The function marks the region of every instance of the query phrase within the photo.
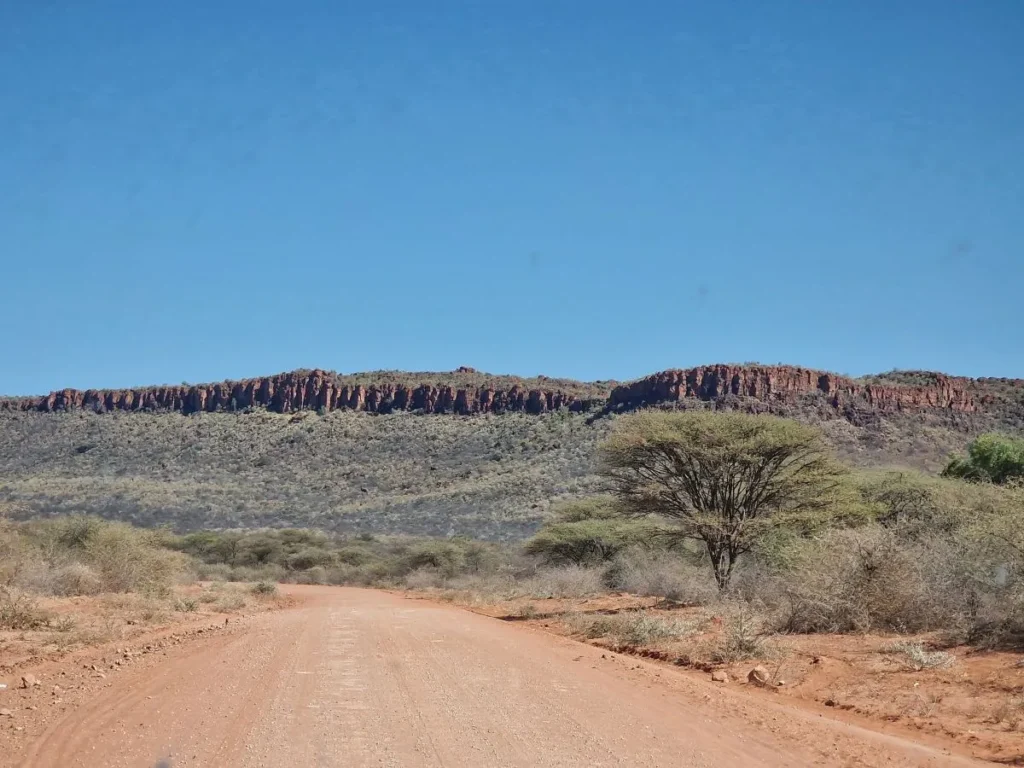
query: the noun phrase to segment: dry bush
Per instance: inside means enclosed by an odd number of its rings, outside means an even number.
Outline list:
[[[953,654],[942,651],[927,651],[920,642],[896,641],[882,651],[899,659],[904,666],[915,671],[930,669],[946,668],[955,664],[956,658]]]
[[[441,587],[444,583],[444,577],[435,569],[427,567],[421,567],[407,574],[404,579],[404,584],[406,588],[416,590],[426,590]]]
[[[276,565],[265,565],[257,567],[236,567],[231,570],[229,581],[238,582],[254,582],[261,581],[282,582],[287,580],[288,573],[282,566]]]
[[[850,530],[835,530],[813,538],[792,540],[768,562],[754,562],[739,575],[736,594],[750,601],[764,605],[778,631],[799,633],[818,632],[857,632],[873,630],[904,632],[943,630],[952,642],[1014,643],[1024,627],[1024,574],[1021,561],[1011,551],[995,547],[986,532],[989,523],[982,517],[971,526],[957,529],[955,534],[917,532],[908,538],[902,530],[873,525]]]
[[[101,527],[91,535],[84,546],[90,563],[98,572],[104,591],[117,592],[141,591],[146,592],[165,592],[183,577],[187,568],[187,561],[184,555],[162,548],[153,532],[136,529],[126,524],[109,523]]]
[[[641,610],[609,614],[589,614],[578,612],[569,613],[563,619],[572,634],[580,635],[589,639],[608,638],[619,645],[644,646],[661,641],[676,640],[698,633],[706,627],[707,620],[702,617],[686,620],[674,617],[668,617]]]
[[[135,528],[125,523],[114,523],[81,516],[72,516],[25,524],[6,531],[7,547],[11,547],[10,534],[13,529],[20,557],[19,565],[11,574],[11,582],[31,592],[58,596],[91,595],[103,592],[129,592],[136,591],[164,593],[190,575],[190,558],[166,548],[166,533]],[[5,537],[0,532],[0,547]]]
[[[607,591],[603,579],[603,570],[578,566],[566,566],[559,568],[551,568],[539,569],[535,575],[521,583],[520,588],[521,594],[538,598],[581,598]]]
[[[255,584],[251,587],[250,592],[255,595],[265,597],[276,595],[278,591],[277,585],[271,582],[262,581]]]
[[[204,563],[200,563],[195,566],[196,576],[201,581],[229,581],[232,575],[232,567],[224,563],[214,563],[210,564]]]
[[[246,606],[246,601],[242,595],[235,593],[225,595],[221,598],[213,605],[213,609],[218,612],[225,613],[232,612],[240,610]]]
[[[0,629],[17,630],[33,630],[48,626],[51,617],[46,611],[42,610],[31,596],[16,590],[3,589],[0,593]]]
[[[716,663],[730,663],[752,659],[763,659],[771,657],[777,653],[776,647],[769,639],[773,633],[767,628],[763,617],[754,612],[750,605],[738,604],[727,609],[721,639],[707,649],[710,660]]]
[[[719,594],[709,569],[687,561],[681,553],[644,550],[629,550],[619,556],[608,571],[607,579],[611,588],[638,595],[661,597],[674,602],[687,605],[706,605],[718,599]]]
[[[527,620],[536,618],[539,614],[539,611],[535,603],[530,602],[519,606],[517,613],[518,617]]]
[[[0,586],[6,586],[14,583],[28,560],[27,546],[17,526],[0,517]]]
[[[295,583],[320,585],[328,583],[328,570],[322,566],[318,565],[295,573],[292,579]]]
[[[92,566],[80,562],[71,562],[53,569],[50,579],[50,590],[53,594],[63,596],[86,595],[92,595],[103,591],[103,580]]]
[[[196,612],[199,607],[199,600],[195,598],[182,596],[174,600],[173,605],[174,610],[178,612]]]

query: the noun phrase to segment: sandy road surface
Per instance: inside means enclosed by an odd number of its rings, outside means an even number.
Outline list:
[[[162,760],[172,766],[288,766],[671,766],[733,766],[862,765],[913,766],[975,765],[970,761],[884,735],[876,734],[698,681],[669,669],[449,607],[372,591],[300,587],[302,606],[258,617],[247,631],[198,641],[132,678],[127,676],[51,726],[28,751],[24,766],[155,766]]]

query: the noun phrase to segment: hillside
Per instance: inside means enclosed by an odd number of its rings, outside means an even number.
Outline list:
[[[46,396],[0,400],[0,502],[16,517],[85,510],[149,525],[165,523],[182,530],[200,527],[312,526],[341,531],[380,531],[516,538],[534,531],[552,500],[598,489],[592,453],[618,412],[643,406],[735,408],[776,413],[819,424],[845,460],[859,466],[909,466],[934,469],[978,432],[995,429],[1020,433],[1024,420],[1024,380],[966,379],[925,372],[900,372],[859,379],[789,366],[719,365],[659,373],[627,384],[491,376],[468,369],[436,374],[381,372],[345,376],[315,369],[237,382],[114,390],[63,390]]]

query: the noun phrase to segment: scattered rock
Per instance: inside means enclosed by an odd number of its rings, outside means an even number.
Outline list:
[[[0,716],[7,717],[13,717],[14,715],[13,711],[8,708],[0,708]]]
[[[52,695],[54,696],[58,696],[62,694],[63,693],[63,689],[58,685],[54,685],[52,691]]]
[[[748,683],[762,687],[768,687],[771,683],[769,671],[764,667],[759,665],[751,669],[747,677]]]
[[[29,673],[21,676],[21,688],[25,689],[41,685],[41,681],[34,675]]]
[[[727,673],[723,670],[716,670],[711,673],[711,681],[719,683],[727,683],[730,681]]]

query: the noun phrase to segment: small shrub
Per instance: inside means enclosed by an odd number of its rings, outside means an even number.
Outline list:
[[[676,640],[700,632],[704,625],[704,620],[688,621],[676,618],[662,616],[645,611],[629,611],[623,613],[608,615],[601,614],[591,615],[578,612],[567,614],[564,620],[572,634],[580,635],[588,639],[607,638],[619,644],[637,646],[642,646],[666,640]]]
[[[138,529],[124,523],[102,523],[90,530],[82,545],[90,563],[98,573],[105,591],[118,592],[141,591],[159,593],[165,592],[178,580],[185,570],[186,562],[184,555],[165,549],[161,544],[158,532]]]
[[[232,572],[231,567],[225,563],[217,563],[211,564],[201,563],[196,566],[196,574],[198,579],[202,581],[222,582],[230,580]]]
[[[230,594],[223,597],[213,606],[215,611],[224,613],[240,610],[246,606],[246,600],[239,594]]]
[[[263,581],[282,582],[286,580],[288,573],[283,567],[275,565],[265,565],[257,567],[237,567],[232,570],[229,581],[238,582],[254,582]]]
[[[1010,697],[1000,702],[992,711],[988,719],[992,723],[997,725],[1005,721],[1010,730],[1017,730],[1024,721],[1024,697]]]
[[[609,571],[607,578],[611,588],[637,595],[661,597],[676,603],[688,605],[705,605],[718,598],[719,591],[707,566],[702,567],[686,562],[681,554],[676,552],[652,552],[641,550],[630,550],[619,556]]]
[[[528,620],[536,618],[539,613],[537,606],[533,602],[523,604],[519,608],[517,614],[520,618]]]
[[[414,590],[424,590],[436,588],[442,585],[444,580],[442,576],[436,569],[428,567],[423,567],[415,570],[406,575],[404,580],[406,588]]]
[[[49,622],[49,615],[39,608],[35,600],[26,594],[4,590],[0,594],[0,629],[19,630],[32,630],[47,626]]]
[[[52,572],[51,581],[51,590],[53,594],[64,596],[94,595],[99,593],[103,586],[101,578],[91,566],[77,561],[57,568]]]
[[[724,623],[722,640],[711,651],[711,660],[717,663],[730,663],[752,659],[762,659],[772,655],[773,650],[767,640],[763,622],[745,605],[740,605]]]
[[[942,651],[931,652],[926,650],[921,643],[909,641],[897,641],[888,646],[884,652],[896,657],[907,667],[915,671],[921,671],[927,669],[935,669],[948,667],[956,663],[956,659],[953,654]]]
[[[197,599],[186,597],[180,597],[175,600],[173,604],[174,610],[178,612],[194,612],[198,610],[199,602]]]
[[[644,612],[632,612],[625,614],[621,614],[615,617],[618,621],[613,621],[613,634],[618,641],[631,645],[641,646],[664,640],[674,640],[694,633],[698,629],[695,625],[679,619],[663,617]]]
[[[252,594],[259,596],[271,596],[276,594],[278,590],[277,585],[274,583],[266,581],[262,581],[253,585],[250,590]]]
[[[574,611],[565,615],[563,619],[571,634],[583,636],[588,639],[593,639],[610,636],[615,628],[614,616],[604,615],[595,615]]]
[[[604,592],[603,570],[574,566],[566,567],[540,570],[534,577],[523,583],[522,588],[524,593],[536,598],[581,598]]]
[[[294,574],[294,579],[295,583],[304,584],[323,584],[327,583],[327,569],[318,565],[303,571],[298,572]]]

